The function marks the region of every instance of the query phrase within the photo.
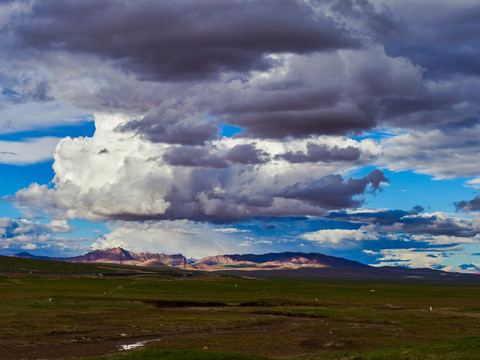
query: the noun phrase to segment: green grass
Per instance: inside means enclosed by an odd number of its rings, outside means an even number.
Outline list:
[[[20,274],[31,273],[35,274],[44,273],[76,273],[80,274],[93,273],[110,273],[118,271],[118,267],[92,264],[78,264],[36,259],[30,259],[0,256],[0,274]]]
[[[7,358],[21,358],[34,348],[40,351],[50,346],[76,352],[71,357],[85,356],[84,345],[105,346],[105,350],[97,351],[98,359],[181,359],[183,355],[190,359],[254,359],[258,358],[303,360],[316,359],[475,359],[480,351],[480,287],[470,284],[444,283],[330,280],[326,279],[275,279],[266,281],[198,273],[191,277],[173,276],[158,272],[146,277],[114,277],[80,276],[85,269],[82,264],[53,264],[14,258],[19,269],[39,266],[43,273],[4,273],[0,278],[0,353]],[[208,302],[221,302],[229,305],[221,307],[156,308],[156,300]],[[154,339],[161,340],[149,342],[144,350],[120,352],[119,345]],[[257,306],[238,306],[250,302],[257,302]],[[43,274],[57,267],[62,271]]]
[[[350,353],[338,354],[333,357],[328,357],[328,359],[335,359],[342,358],[346,360],[382,360],[386,359],[411,360],[465,360],[478,359],[480,352],[480,337],[468,337],[457,339],[447,340],[440,342],[432,343],[427,345],[421,344],[415,346],[409,345],[399,348],[389,348],[367,352],[359,352],[353,355]]]

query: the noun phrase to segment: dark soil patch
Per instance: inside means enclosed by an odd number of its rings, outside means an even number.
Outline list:
[[[323,318],[326,316],[321,315],[305,313],[277,310],[257,310],[252,312],[255,314],[272,315],[273,315],[302,318]]]
[[[374,308],[377,310],[405,310],[405,307],[399,306],[388,304],[386,306],[376,307]]]
[[[159,308],[170,308],[193,307],[225,307],[230,305],[220,302],[206,302],[184,301],[178,301],[160,300],[155,301],[145,301],[145,303],[155,306]]]
[[[308,305],[311,306],[311,304],[300,303],[294,302],[271,301],[270,301],[256,301],[252,302],[245,302],[240,304],[239,306],[248,307],[270,307],[289,306],[304,306]]]
[[[144,303],[160,308],[171,308],[194,307],[269,307],[292,306],[301,306],[312,305],[308,304],[291,302],[267,301],[263,301],[245,302],[238,304],[231,304],[220,302],[205,302],[187,301],[165,300],[157,300],[155,301],[144,301]]]

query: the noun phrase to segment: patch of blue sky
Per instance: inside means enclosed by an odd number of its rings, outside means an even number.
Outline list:
[[[299,251],[294,249],[302,242],[306,247],[301,250],[303,251],[308,248],[311,251],[318,251],[317,244],[307,241],[301,240],[300,237],[303,234],[325,229],[357,229],[362,225],[344,221],[331,220],[318,218],[294,217],[255,217],[234,224],[222,226],[224,228],[233,228],[240,232],[244,232],[246,237],[250,234],[257,239],[272,240],[275,246],[279,245],[278,240],[282,238],[281,242],[285,240],[283,244],[284,251]]]
[[[90,243],[95,241],[98,237],[110,232],[111,230],[104,221],[95,222],[84,219],[77,218],[72,220],[68,220],[69,225],[75,229],[70,233],[61,236],[68,238],[84,238],[91,239]],[[87,244],[88,240],[84,243]]]
[[[370,131],[365,131],[360,134],[356,136],[350,136],[350,138],[354,140],[359,141],[367,139],[370,139],[378,141],[384,140],[395,136],[399,134],[394,132],[391,128],[380,128],[382,129],[377,129]]]
[[[13,219],[22,217],[22,212],[16,208],[13,202],[4,200],[5,199],[0,198],[0,218],[9,218]]]
[[[49,185],[54,176],[54,172],[52,166],[54,161],[48,161],[40,163],[20,166],[18,165],[0,164],[0,196],[11,195],[20,189],[28,187],[31,183],[35,183]]]
[[[255,217],[235,224],[232,226],[238,229],[263,232],[265,234],[271,234],[278,231],[287,232],[291,235],[297,235],[305,232],[316,231],[322,229],[358,229],[359,225],[346,221],[328,219],[316,217],[292,216],[286,216],[284,217]]]
[[[219,124],[218,127],[220,136],[225,137],[231,137],[244,131],[241,127],[230,125],[223,124]]]
[[[0,141],[21,141],[28,138],[50,137],[48,136],[57,137],[82,137],[80,136],[89,137],[93,136],[95,129],[95,125],[90,117],[87,117],[77,122],[66,123],[62,125],[40,128],[33,130],[24,131],[0,134]]]
[[[12,201],[2,200],[1,197],[7,196],[12,197],[19,189],[26,188],[32,183],[36,183],[45,185],[49,185],[54,176],[54,172],[52,168],[53,161],[49,161],[30,165],[18,166],[16,165],[0,164],[0,217],[4,217],[17,218],[22,216],[21,212],[17,209]]]
[[[456,210],[454,203],[463,200],[469,200],[474,197],[477,192],[474,188],[465,187],[466,178],[461,178],[441,180],[434,180],[432,176],[427,175],[417,174],[412,171],[398,171],[396,172],[383,169],[386,178],[389,179],[388,185],[382,186],[381,191],[374,194],[364,194],[365,201],[363,207],[409,210],[418,205],[422,206],[426,212],[433,211],[438,211],[452,213]],[[363,177],[376,168],[372,166],[366,166],[349,175],[355,177]]]
[[[461,249],[458,253],[458,256],[454,257],[451,256],[444,262],[448,265],[454,266],[458,266],[461,264],[466,264],[473,263],[480,267],[480,243],[478,244],[462,244]]]
[[[219,137],[231,137],[235,135],[236,134],[243,132],[245,130],[242,128],[237,126],[220,123],[218,118],[206,112],[203,116],[201,120],[207,120],[212,123],[217,123],[218,133]]]

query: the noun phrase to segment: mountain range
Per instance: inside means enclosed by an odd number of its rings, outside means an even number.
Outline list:
[[[51,258],[43,256],[35,256],[25,252],[14,255],[16,257],[52,260],[76,263],[110,263],[148,267],[172,267],[205,270],[209,271],[218,270],[271,270],[307,268],[330,268],[332,267],[363,268],[368,266],[358,262],[336,257],[313,253],[288,252],[278,253],[272,253],[260,255],[249,254],[243,255],[220,255],[207,257],[199,260],[195,260],[187,259],[181,254],[170,255],[154,253],[135,253],[119,247],[103,250],[94,250],[84,255],[64,258]]]
[[[214,271],[221,271],[226,274],[237,275],[249,275],[262,277],[273,276],[287,277],[291,276],[312,277],[323,277],[384,279],[416,279],[458,281],[480,281],[480,276],[476,274],[468,274],[448,272],[431,269],[414,269],[399,267],[375,267],[342,258],[315,253],[288,252],[257,255],[252,254],[238,255],[223,255],[211,256],[198,260],[187,259],[181,254],[170,255],[154,253],[134,253],[118,247],[104,250],[95,250],[84,255],[65,258],[53,258],[42,256],[35,256],[25,252],[13,255],[17,257],[41,259],[77,263],[104,263],[156,268],[177,268],[193,270]]]

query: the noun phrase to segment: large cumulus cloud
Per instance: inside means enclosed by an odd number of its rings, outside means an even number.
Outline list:
[[[144,141],[131,133],[111,131],[119,124],[125,121],[122,116],[97,116],[97,133],[91,138],[63,139],[56,149],[54,167],[55,173],[54,188],[36,184],[17,192],[15,199],[22,205],[50,210],[57,209],[67,218],[83,217],[91,219],[118,219],[129,220],[166,219],[223,220],[240,219],[257,215],[323,215],[327,210],[358,206],[363,201],[359,197],[366,191],[376,191],[386,180],[381,171],[376,170],[361,178],[344,177],[338,174],[347,171],[352,165],[342,159],[316,162],[314,166],[302,163],[292,164],[276,156],[291,150],[303,151],[313,143],[335,153],[343,149],[350,151],[355,148],[358,153],[358,162],[368,162],[380,153],[378,146],[371,140],[356,141],[342,138],[312,138],[305,140],[251,142],[247,139],[223,138],[197,149],[184,147],[172,148],[169,144]]]

